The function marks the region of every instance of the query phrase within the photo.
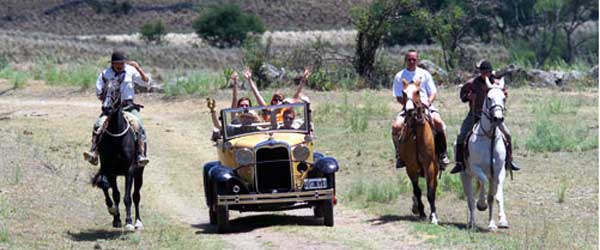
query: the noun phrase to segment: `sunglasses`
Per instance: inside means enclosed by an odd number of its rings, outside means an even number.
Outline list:
[[[250,106],[247,104],[240,104],[239,106],[243,108],[247,108]]]
[[[406,59],[407,61],[412,62],[416,62],[417,60],[418,59],[414,59],[410,58],[412,59]]]

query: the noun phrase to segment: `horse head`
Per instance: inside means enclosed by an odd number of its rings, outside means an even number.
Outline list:
[[[120,81],[112,80],[107,82],[108,83],[104,91],[104,97],[102,106],[102,110],[103,114],[109,117],[115,112],[119,110],[121,107]]]
[[[426,110],[425,105],[421,102],[420,95],[420,87],[421,81],[417,80],[411,83],[409,83],[406,79],[402,79],[403,83],[404,83],[403,87],[403,91],[406,101],[404,106],[404,110],[407,118],[407,122],[413,121],[419,124],[424,123],[425,112]]]
[[[500,79],[499,84],[492,84],[487,77],[485,80],[488,88],[486,99],[484,101],[482,113],[493,123],[502,123],[504,119],[505,101],[505,95],[503,90],[505,85],[504,78]]]

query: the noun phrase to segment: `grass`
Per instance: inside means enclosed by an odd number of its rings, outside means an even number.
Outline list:
[[[9,209],[8,204],[5,199],[4,197],[0,196],[0,244],[8,244],[11,242],[11,238],[10,233],[7,226],[5,222],[9,215]],[[0,249],[1,247],[3,245],[0,245]]]
[[[102,69],[101,65],[85,64],[62,65],[51,62],[46,62],[35,66],[33,70],[34,79],[38,80],[42,80],[51,85],[69,85],[78,86],[85,89],[95,85],[99,73]]]
[[[199,71],[193,71],[186,74],[175,72],[165,86],[165,92],[167,96],[190,95],[206,96],[215,92],[222,87],[223,75],[218,73]],[[184,75],[186,76],[179,76]]]
[[[562,203],[565,201],[566,193],[568,186],[566,178],[562,178],[557,192],[558,203]]]
[[[25,84],[28,79],[30,78],[27,72],[18,71],[14,69],[10,66],[7,66],[0,70],[0,78],[8,79],[10,83],[14,89],[22,88]]]

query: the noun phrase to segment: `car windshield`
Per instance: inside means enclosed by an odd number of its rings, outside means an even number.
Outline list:
[[[223,125],[224,139],[228,139],[247,134],[269,132],[269,131],[278,132],[289,132],[308,133],[309,123],[307,108],[307,104],[303,103],[298,103],[294,104],[274,105],[270,106],[245,108],[227,109],[221,110],[221,117],[223,121]]]

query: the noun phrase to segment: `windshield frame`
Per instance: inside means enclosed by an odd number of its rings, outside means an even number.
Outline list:
[[[287,104],[276,105],[262,106],[258,106],[246,108],[236,108],[222,109],[220,113],[221,127],[221,131],[224,140],[228,140],[254,134],[277,133],[283,132],[290,133],[294,133],[309,134],[310,129],[311,125],[311,121],[309,109],[309,104],[303,102],[299,103]],[[301,128],[295,129],[284,129],[272,128],[268,129],[236,134],[232,135],[228,134],[226,127],[231,125],[231,113],[242,113],[246,112],[255,111],[258,115],[263,110],[268,109],[272,110],[275,109],[288,108],[291,107],[295,110],[300,106],[303,111],[304,124]],[[261,121],[257,123],[267,123],[269,122]]]

